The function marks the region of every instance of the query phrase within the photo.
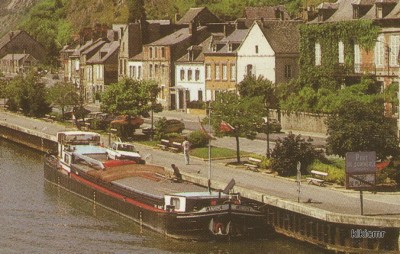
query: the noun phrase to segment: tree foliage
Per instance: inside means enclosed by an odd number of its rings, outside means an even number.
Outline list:
[[[327,146],[327,154],[335,154],[344,157],[347,152],[366,151],[376,151],[378,159],[384,159],[389,156],[398,156],[399,153],[398,140],[396,133],[396,122],[384,116],[384,110],[382,101],[369,101],[354,100],[350,99],[343,101],[334,114],[328,117],[327,122],[328,131]]]
[[[300,162],[301,164],[301,169],[302,173],[306,173],[306,168],[316,159],[321,156],[320,154],[311,143],[312,140],[304,140],[301,135],[297,135],[297,136],[291,133],[283,139],[278,139],[272,152],[271,156],[272,160],[270,166],[282,176],[291,176],[296,175],[297,171],[297,163]]]
[[[71,83],[60,82],[58,83],[48,89],[48,99],[52,104],[56,105],[61,108],[62,114],[62,118],[64,118],[64,115],[66,107],[70,106],[71,108],[78,105],[79,101],[79,96],[76,89],[75,85]]]
[[[127,0],[127,4],[129,13],[128,19],[128,23],[132,23],[143,20],[146,20],[146,11],[144,5],[144,0]]]
[[[211,103],[212,112],[211,115],[211,124],[217,136],[230,136],[235,137],[236,141],[237,158],[237,162],[240,162],[240,150],[239,137],[245,137],[250,139],[254,139],[257,133],[257,126],[262,125],[262,118],[266,113],[262,97],[239,97],[235,92],[223,92],[217,95],[216,100]],[[220,125],[222,121],[230,124],[235,129],[230,132],[224,132],[220,131]],[[207,117],[204,121],[205,122],[209,121]]]
[[[37,117],[41,117],[51,112],[51,108],[50,103],[46,100],[47,96],[47,90],[44,84],[40,82],[38,77],[33,73],[29,73],[26,77],[22,76],[18,76],[6,85],[5,91],[5,95],[8,100],[7,104],[8,104],[10,110],[15,111],[21,110],[24,115]]]
[[[126,115],[133,116],[148,115],[149,111],[154,107],[154,102],[157,95],[160,90],[157,83],[153,81],[145,80],[140,81],[131,79],[125,79],[116,83],[110,84],[102,95],[102,103],[101,107],[102,111],[113,114],[118,115]]]
[[[244,97],[255,97],[262,96],[264,103],[267,108],[278,108],[279,104],[274,85],[271,81],[261,76],[248,75],[239,83],[238,88],[239,94]]]

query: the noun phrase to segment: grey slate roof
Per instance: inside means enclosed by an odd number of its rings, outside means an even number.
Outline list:
[[[181,28],[181,29],[156,41],[148,44],[148,45],[157,46],[163,46],[174,45],[179,43],[185,40],[190,38],[192,36],[189,32],[189,28]],[[198,27],[197,29],[198,31],[203,30],[208,28],[205,27]]]
[[[11,31],[5,35],[0,39],[0,49],[1,49],[6,45],[14,38],[18,35],[24,31],[20,30],[13,30],[15,31]]]
[[[244,15],[246,19],[250,19],[254,20],[263,18],[264,19],[277,19],[276,15],[276,11],[280,11],[284,13],[284,19],[290,19],[290,17],[288,13],[283,5],[279,5],[277,6],[272,6],[252,7],[246,7],[244,11]]]
[[[92,56],[87,62],[88,63],[94,64],[95,63],[103,63],[114,53],[119,49],[119,42],[115,41],[112,42],[104,44],[97,53]]]
[[[287,53],[293,54],[299,53],[299,47],[300,35],[299,26],[304,22],[300,21],[282,21],[278,20],[274,21],[270,20],[272,21],[257,22],[266,38],[274,51],[278,54]]]
[[[192,22],[199,22],[200,24],[211,23],[216,23],[221,22],[221,20],[211,12],[206,8],[208,7],[200,7],[196,8],[190,8],[185,14],[185,15],[176,23],[181,25],[184,24],[189,24]]]
[[[216,35],[211,43],[210,47],[205,50],[205,53],[210,54],[232,54],[237,52],[238,46],[242,43],[248,33],[249,29],[237,29],[234,31],[229,35],[221,38],[220,35]],[[232,51],[228,51],[229,47],[228,48],[229,43],[234,44],[236,44],[237,47],[233,47]],[[216,52],[212,50],[212,45],[217,45],[218,47],[217,51]]]
[[[188,51],[190,50],[197,51],[196,57],[192,60],[189,59],[189,55],[188,53],[184,55],[179,59],[176,61],[177,63],[192,62],[203,62],[204,60],[204,52],[208,47],[212,39],[212,36],[209,37],[198,45],[188,47]]]

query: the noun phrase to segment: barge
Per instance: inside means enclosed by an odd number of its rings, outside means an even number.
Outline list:
[[[46,180],[97,204],[128,217],[141,225],[170,237],[178,239],[199,240],[228,239],[237,237],[258,236],[263,233],[267,227],[265,214],[260,211],[258,205],[248,200],[244,199],[237,193],[232,192],[234,183],[233,179],[224,190],[212,190],[182,180],[179,170],[175,165],[171,165],[174,170],[173,174],[168,172],[164,167],[156,165],[140,164],[135,161],[123,160],[109,160],[106,149],[100,146],[100,135],[93,132],[72,131],[57,133],[58,147],[58,155],[46,155],[44,166],[44,176]]]

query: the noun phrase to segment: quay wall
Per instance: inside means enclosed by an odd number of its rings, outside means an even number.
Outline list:
[[[341,214],[307,206],[301,203],[285,200],[257,191],[235,186],[233,191],[241,193],[243,197],[251,199],[260,204],[261,209],[265,212],[267,223],[274,228],[276,232],[296,239],[314,244],[327,249],[349,253],[357,253],[361,252],[376,253],[382,253],[382,249],[387,253],[400,253],[400,240],[399,236],[400,222],[400,218],[373,216],[375,217]],[[32,148],[44,152],[53,151],[57,151],[57,141],[55,136],[44,133],[43,130],[31,129],[25,128],[0,120],[0,137]],[[367,238],[359,239],[351,237],[350,231],[355,229],[359,229],[373,231],[382,231],[386,232],[385,238]],[[182,173],[183,179],[200,185],[207,186],[208,179],[195,175]],[[212,187],[215,189],[224,189],[226,184],[225,182],[212,181]]]
[[[53,151],[57,151],[57,141],[55,136],[47,134],[39,130],[35,130],[29,129],[15,125],[16,124],[9,123],[5,120],[0,120],[0,137],[31,148],[44,152]]]

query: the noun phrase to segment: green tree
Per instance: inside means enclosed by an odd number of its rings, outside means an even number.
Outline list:
[[[239,83],[238,88],[239,94],[244,97],[255,97],[262,96],[265,106],[269,109],[273,109],[271,108],[277,109],[279,105],[279,101],[276,93],[274,85],[271,81],[261,76],[248,75]]]
[[[212,112],[211,117],[211,124],[217,136],[231,136],[236,138],[237,163],[240,163],[240,150],[239,137],[245,137],[250,139],[254,139],[257,133],[257,126],[262,125],[262,118],[266,113],[262,97],[240,97],[234,92],[224,92],[217,95],[216,100],[211,103]],[[230,124],[234,129],[229,132],[224,132],[220,130],[220,125],[222,121]],[[208,118],[205,118],[204,122],[208,122]]]
[[[48,95],[48,99],[51,103],[60,107],[62,114],[62,119],[64,119],[64,115],[66,107],[71,106],[69,107],[77,106],[79,102],[79,96],[76,89],[75,85],[71,83],[61,82],[60,82],[49,88]]]
[[[129,14],[128,19],[128,23],[133,23],[139,21],[146,20],[146,13],[144,5],[144,0],[128,0],[127,3]]]
[[[41,117],[50,112],[51,112],[51,108],[50,103],[46,100],[47,96],[47,90],[44,84],[40,82],[38,77],[32,72],[25,77],[21,75],[15,78],[9,83],[6,85],[5,94],[8,99],[8,105],[10,110],[21,110],[23,114],[36,117]]]
[[[297,163],[300,162],[301,164],[301,170],[304,174],[307,167],[316,159],[321,155],[316,151],[315,147],[311,143],[312,139],[304,140],[301,135],[294,136],[291,132],[288,136],[283,139],[278,139],[273,150],[271,155],[272,159],[271,163],[271,167],[276,171],[282,176],[289,176],[296,175],[297,171]]]
[[[398,156],[399,153],[398,140],[396,133],[396,122],[384,116],[384,107],[381,100],[368,101],[354,100],[349,99],[343,102],[337,109],[334,114],[330,115],[327,119],[326,123],[328,128],[327,149],[327,154],[335,154],[344,157],[347,152],[362,151],[376,151],[378,159],[383,159],[389,156]]]
[[[101,96],[102,100],[101,109],[102,111],[116,115],[127,115],[129,118],[133,116],[148,116],[151,110],[159,111],[160,109],[157,105],[156,101],[157,95],[160,89],[157,83],[151,80],[144,80],[140,81],[131,79],[125,79],[117,83],[110,84]]]

